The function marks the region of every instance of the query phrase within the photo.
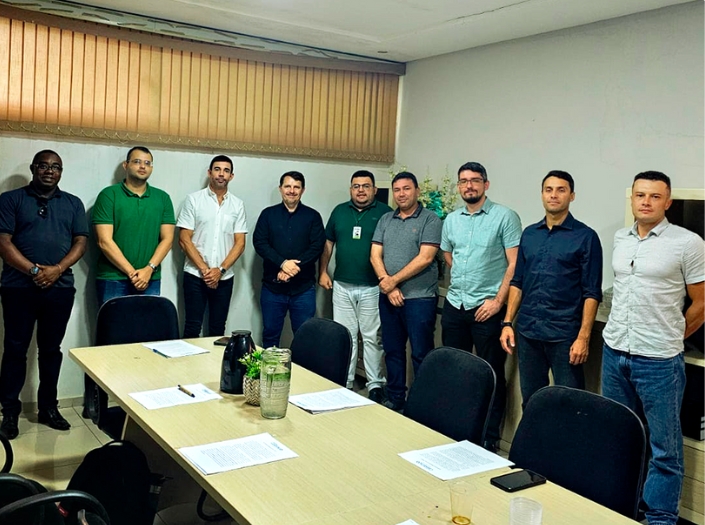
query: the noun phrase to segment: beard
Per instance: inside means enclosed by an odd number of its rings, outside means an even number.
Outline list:
[[[463,197],[464,201],[469,204],[475,204],[481,201],[483,196],[484,195],[475,195],[477,196]]]

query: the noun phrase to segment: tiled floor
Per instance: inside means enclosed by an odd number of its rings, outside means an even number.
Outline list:
[[[19,424],[20,435],[12,441],[13,452],[15,457],[11,472],[37,481],[50,490],[65,489],[75,470],[89,451],[112,440],[90,421],[81,417],[82,407],[68,407],[59,410],[72,426],[69,431],[58,431],[37,423],[36,414],[22,414]],[[206,523],[197,517],[194,503],[174,507],[161,511],[155,519],[154,525],[201,525]],[[218,522],[209,522],[217,525],[232,525],[233,521],[228,519]],[[207,512],[213,512],[207,508]]]

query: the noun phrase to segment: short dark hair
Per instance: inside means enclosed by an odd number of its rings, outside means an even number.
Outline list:
[[[297,171],[290,171],[285,173],[280,177],[279,186],[282,187],[285,177],[290,177],[296,181],[301,182],[302,188],[303,190],[305,187],[305,178],[303,174]]]
[[[232,172],[234,168],[232,160],[227,156],[225,155],[216,155],[211,161],[209,166],[209,170],[212,170],[213,166],[216,162],[225,162],[229,163],[231,168],[231,172]]]
[[[150,155],[153,160],[153,155],[149,149],[147,147],[143,146],[136,146],[131,148],[128,152],[126,157],[126,161],[129,162],[131,154],[135,151],[141,151]]]
[[[543,179],[541,184],[541,188],[543,191],[545,181],[551,177],[555,177],[568,182],[569,184],[571,194],[574,193],[574,180],[572,176],[568,172],[559,170],[553,170],[548,172],[548,173]]]
[[[375,183],[375,179],[374,175],[370,172],[366,170],[359,170],[355,172],[354,172],[351,178],[351,184],[353,180],[353,179],[358,178],[364,177],[372,179],[371,180],[374,187]]]
[[[670,177],[663,173],[658,171],[645,171],[638,174],[634,177],[634,181],[632,187],[636,181],[641,179],[646,180],[657,181],[661,181],[665,183],[670,193],[671,189],[671,182]]]
[[[31,165],[36,165],[37,162],[40,156],[47,154],[52,154],[56,156],[60,159],[62,158],[55,151],[47,149],[43,150],[42,150],[35,154],[32,161]]]
[[[396,174],[393,178],[391,184],[394,185],[398,180],[405,179],[410,179],[413,183],[415,188],[418,188],[418,182],[416,176],[412,173],[407,171],[403,171]]]
[[[480,174],[485,182],[488,180],[486,169],[480,163],[474,162],[467,162],[461,166],[458,170],[458,177],[462,171],[471,171]]]

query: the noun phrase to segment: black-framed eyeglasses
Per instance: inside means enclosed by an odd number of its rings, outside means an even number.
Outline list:
[[[39,170],[46,171],[50,171],[50,170],[55,172],[60,173],[63,171],[63,167],[61,165],[57,164],[50,164],[42,162],[36,165],[36,166]]]
[[[46,205],[40,205],[39,209],[38,210],[38,215],[43,218],[46,218],[48,215],[48,206]]]

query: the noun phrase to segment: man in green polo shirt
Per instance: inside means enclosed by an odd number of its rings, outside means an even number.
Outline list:
[[[368,396],[372,400],[381,404],[384,400],[384,386],[386,382],[382,372],[382,362],[384,353],[378,340],[378,331],[380,326],[378,281],[370,262],[371,240],[380,217],[391,210],[390,206],[375,200],[376,189],[374,176],[370,171],[356,171],[352,176],[350,190],[351,200],[340,204],[334,209],[326,226],[326,243],[319,264],[319,283],[324,289],[333,290],[333,320],[346,326],[351,333],[352,343],[352,353],[347,382],[349,389],[353,384],[358,352],[358,332],[362,335],[364,365],[367,378]],[[327,269],[335,245],[336,249],[334,281],[330,278]]]
[[[130,149],[123,165],[126,175],[123,182],[104,188],[98,196],[92,214],[98,245],[101,251],[97,267],[96,286],[99,305],[115,297],[138,294],[159,295],[161,274],[159,266],[172,247],[175,224],[174,209],[169,195],[147,183],[153,169],[153,156],[147,147],[138,146]]]

